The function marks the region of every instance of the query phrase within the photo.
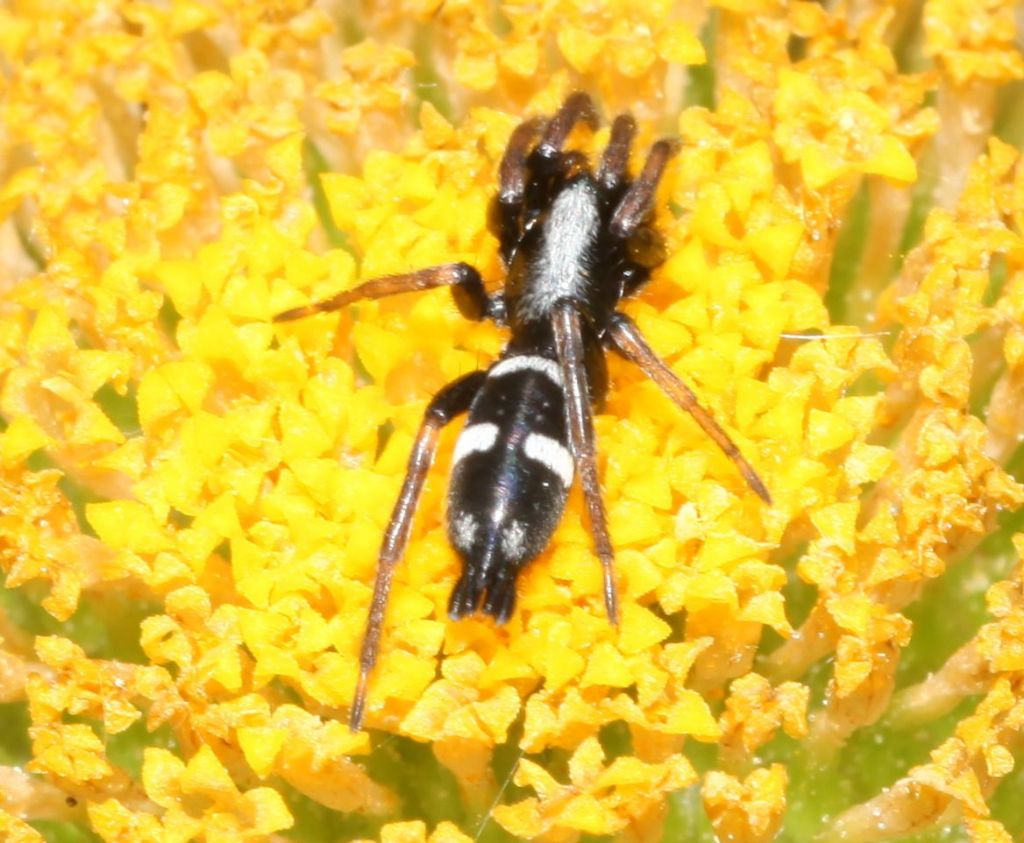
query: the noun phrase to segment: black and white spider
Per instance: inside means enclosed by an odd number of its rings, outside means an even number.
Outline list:
[[[753,491],[770,503],[766,487],[725,432],[698,403],[692,391],[654,353],[629,317],[615,309],[621,299],[641,289],[664,256],[661,239],[651,225],[656,187],[677,144],[663,139],[653,144],[639,177],[631,178],[626,171],[636,123],[628,113],[617,117],[596,173],[583,153],[562,148],[576,124],[597,125],[592,99],[580,92],[571,95],[551,119],[531,118],[514,129],[499,168],[499,188],[489,221],[508,272],[503,291],[488,296],[477,270],[461,262],[368,281],[331,299],[277,314],[278,323],[337,309],[356,301],[448,285],[463,316],[510,327],[511,336],[498,362],[449,383],[429,403],[410,458],[407,473],[382,543],[371,606],[362,645],[359,677],[349,720],[353,732],[361,728],[369,675],[375,665],[393,572],[406,547],[416,506],[443,426],[468,410],[468,420],[455,445],[448,505],[448,535],[464,566],[448,605],[453,620],[481,611],[503,623],[514,610],[518,573],[544,550],[560,519],[576,471],[580,475],[592,538],[603,567],[605,609],[612,623],[618,619],[613,557],[596,465],[592,405],[601,403],[608,387],[604,351],[611,348],[635,363],[693,418],[738,467]]]

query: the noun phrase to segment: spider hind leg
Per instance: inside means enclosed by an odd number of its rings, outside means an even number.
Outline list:
[[[614,313],[610,321],[608,337],[613,347],[627,359],[635,364],[662,389],[665,394],[690,415],[701,428],[733,462],[751,489],[769,505],[773,501],[763,481],[743,455],[739,448],[708,411],[702,407],[693,392],[650,347],[634,322],[623,313]]]
[[[573,301],[566,299],[555,305],[552,316],[552,326],[557,355],[565,391],[567,432],[573,458],[581,481],[592,539],[603,570],[603,591],[607,615],[612,623],[618,622],[618,606],[614,568],[614,552],[610,537],[597,469],[596,444],[589,381],[586,364],[586,351],[581,318]]]
[[[441,429],[457,415],[466,412],[486,377],[485,371],[476,371],[455,380],[438,392],[428,406],[410,456],[406,475],[387,527],[380,551],[372,598],[361,648],[359,676],[350,714],[350,730],[355,733],[361,729],[366,699],[369,675],[377,662],[381,633],[395,566],[404,554],[410,536],[413,518],[427,474],[434,458]]]

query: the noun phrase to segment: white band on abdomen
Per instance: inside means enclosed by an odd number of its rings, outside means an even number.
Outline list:
[[[514,355],[500,361],[490,368],[488,378],[495,378],[521,371],[533,371],[543,374],[560,387],[562,383],[561,372],[557,362],[538,355],[527,355]]]
[[[480,423],[465,427],[457,439],[452,459],[453,465],[472,453],[489,451],[494,445],[498,435],[498,425],[491,423]]]
[[[526,438],[523,445],[523,453],[528,458],[543,465],[560,479],[564,487],[570,488],[574,474],[574,462],[570,451],[556,439],[537,433],[530,433]]]

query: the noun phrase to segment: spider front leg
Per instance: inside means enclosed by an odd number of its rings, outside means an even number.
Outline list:
[[[615,194],[625,182],[631,146],[636,130],[636,122],[630,114],[620,114],[614,121],[611,127],[609,141],[603,154],[597,177],[597,181],[606,194]]]
[[[689,413],[701,428],[735,464],[752,490],[767,503],[771,504],[771,497],[763,482],[729,436],[699,403],[696,396],[657,355],[647,343],[636,324],[625,314],[613,313],[608,324],[608,335],[615,349],[638,366],[650,378],[682,409]]]
[[[585,361],[585,355],[580,315],[573,301],[563,300],[554,306],[552,317],[555,346],[564,386],[567,425],[570,447],[582,484],[591,532],[597,554],[602,563],[604,583],[604,599],[609,620],[614,624],[618,622],[618,613],[614,566],[614,552],[609,535],[606,513],[601,493],[596,460],[596,442]]]
[[[557,160],[561,154],[565,142],[576,124],[582,121],[592,129],[597,127],[598,121],[597,114],[590,96],[583,92],[575,92],[567,97],[564,103],[548,123],[542,138],[534,152],[534,157],[549,162]]]
[[[500,296],[489,297],[485,290],[478,270],[462,262],[436,266],[409,273],[387,276],[363,282],[352,289],[338,294],[326,300],[290,309],[274,316],[273,322],[290,321],[318,313],[334,311],[360,300],[377,299],[402,293],[421,291],[445,286],[450,287],[454,299],[461,312],[466,318],[478,320],[487,318],[504,325],[505,315],[504,299]]]
[[[662,139],[653,144],[640,176],[631,184],[614,211],[609,226],[611,233],[622,239],[630,237],[648,218],[653,207],[658,184],[670,159],[678,150],[678,142],[674,140]]]
[[[427,474],[435,456],[440,430],[456,416],[467,411],[473,399],[486,379],[486,372],[479,371],[460,377],[438,392],[427,407],[410,456],[406,475],[384,536],[379,556],[373,594],[361,649],[360,670],[348,724],[352,733],[360,730],[364,713],[369,675],[377,661],[381,633],[395,566],[403,556],[408,542],[413,518]]]
[[[491,233],[499,239],[501,256],[506,265],[510,262],[514,249],[522,235],[524,220],[524,202],[529,174],[527,159],[530,146],[537,137],[543,125],[542,118],[532,118],[519,125],[511,135],[499,168],[499,189],[496,198],[492,200],[490,226]]]

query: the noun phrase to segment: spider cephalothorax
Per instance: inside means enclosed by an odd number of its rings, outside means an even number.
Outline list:
[[[577,123],[597,124],[590,97],[577,92],[549,119],[528,119],[513,132],[499,169],[499,185],[490,220],[508,271],[503,290],[489,296],[476,269],[460,262],[366,282],[327,301],[290,310],[275,317],[278,322],[339,308],[358,300],[449,285],[461,312],[470,319],[490,319],[510,329],[510,339],[499,359],[488,368],[462,376],[442,389],[430,402],[412,452],[406,477],[383,541],[361,655],[360,676],[349,720],[353,731],[361,727],[369,673],[375,664],[394,565],[402,557],[425,476],[432,462],[440,429],[459,414],[469,413],[454,450],[448,509],[448,534],[464,565],[448,605],[454,619],[481,611],[504,623],[514,611],[517,574],[544,549],[561,517],[576,472],[582,483],[591,534],[604,571],[604,598],[609,619],[618,619],[613,558],[596,466],[592,406],[602,401],[607,388],[604,351],[611,348],[639,366],[730,455],[756,494],[769,501],[767,489],[733,443],[686,386],[652,351],[633,322],[616,308],[621,299],[639,289],[664,257],[661,240],[650,223],[657,184],[677,145],[671,140],[655,142],[638,177],[630,178],[626,170],[636,125],[628,114],[614,120],[609,142],[595,171],[583,153],[562,148]]]

